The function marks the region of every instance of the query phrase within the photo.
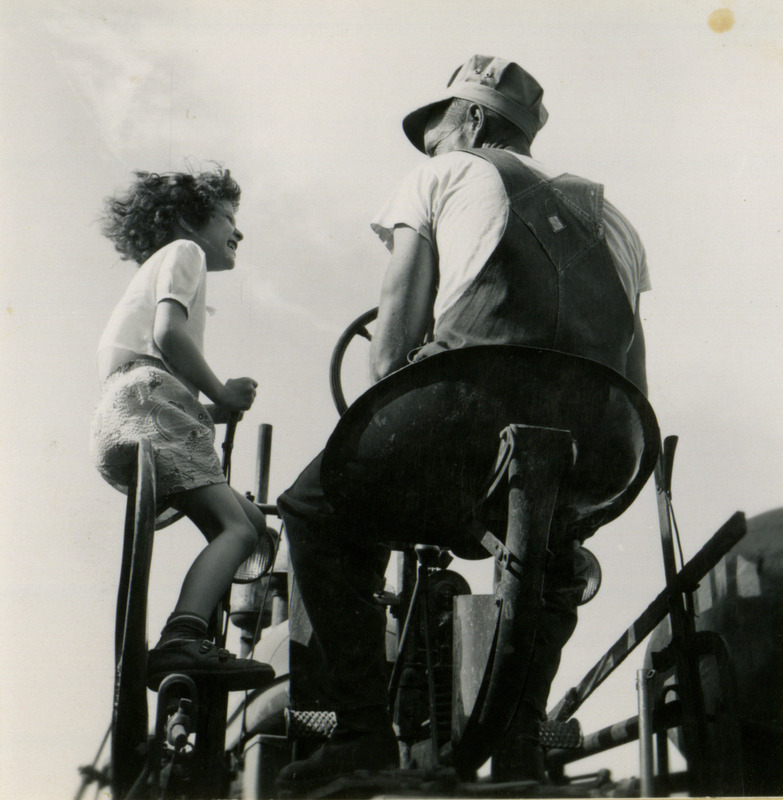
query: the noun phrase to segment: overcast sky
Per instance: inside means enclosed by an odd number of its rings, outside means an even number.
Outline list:
[[[102,327],[133,271],[100,235],[96,221],[103,197],[126,186],[136,168],[156,171],[209,168],[215,161],[231,169],[244,190],[237,221],[244,234],[235,272],[209,276],[207,355],[222,379],[249,374],[261,383],[258,401],[241,425],[234,455],[234,486],[253,489],[255,432],[260,422],[274,425],[272,492],[273,499],[322,446],[337,418],[329,396],[327,365],[334,341],[348,322],[376,303],[387,254],[368,224],[400,178],[423,157],[405,140],[399,123],[407,111],[439,97],[451,72],[475,52],[519,61],[543,84],[550,117],[532,152],[541,161],[604,183],[607,196],[635,223],[646,246],[654,289],[641,300],[647,335],[650,395],[664,433],[681,436],[673,491],[687,558],[737,509],[756,514],[783,504],[781,393],[781,220],[783,216],[783,8],[776,0],[737,0],[724,7],[702,0],[508,1],[250,0],[136,0],[0,0],[0,155],[2,166],[0,353],[3,374],[2,479],[0,797],[63,798],[78,787],[76,767],[91,760],[110,718],[114,600],[120,554],[123,499],[97,476],[86,452],[89,422],[99,391],[93,356]],[[591,545],[604,566],[604,588],[583,614],[553,691],[553,702],[588,669],[662,587],[654,492],[648,486],[627,515],[601,532]],[[184,570],[200,546],[197,534],[183,522],[157,538],[149,628],[154,637],[175,599]],[[635,713],[632,673],[610,695],[617,718]],[[588,730],[615,720],[586,709],[581,721]]]

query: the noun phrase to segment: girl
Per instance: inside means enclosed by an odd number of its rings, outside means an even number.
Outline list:
[[[256,396],[257,381],[245,376],[221,382],[203,357],[206,273],[233,269],[241,236],[234,219],[241,191],[227,169],[197,174],[136,172],[136,180],[125,195],[106,199],[103,231],[126,260],[134,260],[140,265],[102,334],[98,350],[98,366],[103,392],[92,425],[91,445],[100,474],[112,485],[125,492],[135,463],[135,445],[142,436],[150,439],[155,455],[158,502],[185,512],[209,541],[188,571],[175,608],[166,623],[157,646],[148,653],[147,683],[154,689],[171,672],[212,676],[228,688],[248,688],[270,680],[274,673],[268,665],[236,657],[207,640],[207,621],[230,584],[235,571],[255,548],[259,532],[265,531],[265,520],[258,507],[228,486],[214,447],[215,425],[250,408]],[[200,392],[215,403],[205,407],[197,400]]]

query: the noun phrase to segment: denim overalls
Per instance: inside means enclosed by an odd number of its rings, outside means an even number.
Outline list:
[[[508,222],[501,240],[484,267],[461,297],[438,319],[431,343],[418,350],[415,359],[446,349],[488,344],[517,344],[562,351],[601,362],[624,375],[626,354],[633,338],[633,312],[602,233],[602,186],[568,174],[550,180],[525,165],[509,151],[483,148],[467,151],[495,165],[502,179],[509,202]]]

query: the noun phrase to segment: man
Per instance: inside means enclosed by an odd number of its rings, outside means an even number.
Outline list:
[[[559,350],[599,361],[623,373],[646,393],[645,353],[638,294],[650,287],[643,246],[631,224],[603,198],[601,185],[552,171],[530,158],[530,143],[547,119],[539,83],[515,63],[477,54],[453,74],[445,97],[406,116],[402,127],[413,145],[430,157],[407,177],[371,225],[392,253],[383,284],[371,354],[372,375],[378,381],[411,361],[442,350],[481,344],[518,344]],[[387,711],[384,640],[385,612],[372,598],[383,570],[371,530],[338,516],[325,501],[321,487],[319,456],[279,500],[289,540],[291,563],[312,628],[311,640],[329,668],[324,704],[337,709],[338,726],[331,740],[309,759],[291,764],[281,772],[280,786],[305,787],[359,769],[377,769],[397,764],[396,741]],[[526,690],[502,747],[492,760],[495,780],[544,779],[538,728],[563,646],[573,632],[580,590],[573,542],[551,554],[545,579],[544,603]],[[306,640],[292,621],[292,640]]]

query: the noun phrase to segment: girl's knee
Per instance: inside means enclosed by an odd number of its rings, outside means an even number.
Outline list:
[[[267,532],[266,518],[264,515],[260,515],[260,517],[256,518],[255,517],[249,518],[249,520],[255,531],[257,537],[259,537]]]
[[[248,558],[254,551],[258,543],[259,533],[254,525],[248,520],[246,524],[241,525],[236,534],[241,548],[245,554],[243,558]]]

